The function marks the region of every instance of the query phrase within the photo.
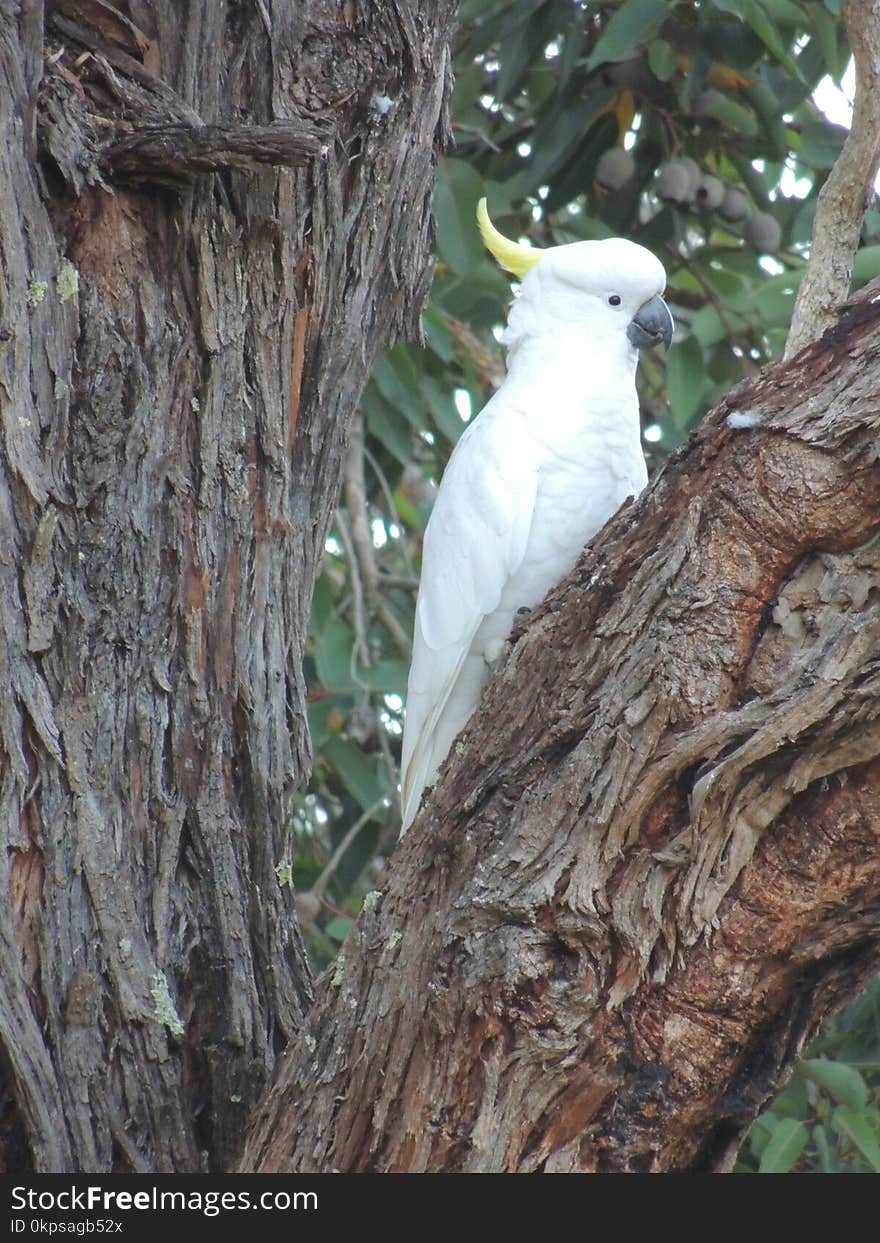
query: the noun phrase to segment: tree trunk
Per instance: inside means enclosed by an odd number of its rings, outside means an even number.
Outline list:
[[[292,793],[309,768],[301,657],[315,575],[335,501],[346,430],[377,348],[391,335],[414,335],[431,274],[427,262],[435,143],[443,144],[453,0],[262,0],[255,4],[0,0],[0,420],[0,677],[0,799],[4,840],[0,940],[0,1027],[4,1168],[48,1170],[192,1170],[228,1167],[277,1052],[299,1027],[311,989],[290,892],[275,872],[288,855]]]
[[[707,1171],[728,1169],[746,1130],[826,1014],[846,1001],[880,965],[880,304],[874,301],[797,358],[732,394],[701,426],[640,501],[616,515],[515,639],[437,785],[327,976],[301,1035],[282,1061],[246,1148],[245,1167],[269,1171]]]

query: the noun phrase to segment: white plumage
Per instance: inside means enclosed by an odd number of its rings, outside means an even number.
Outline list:
[[[646,482],[635,380],[638,346],[671,340],[672,319],[661,297],[666,275],[660,262],[646,249],[622,239],[576,243],[540,251],[515,245],[493,230],[481,203],[481,227],[488,246],[504,266],[524,277],[502,341],[508,348],[508,374],[502,386],[460,438],[444,474],[425,535],[406,708],[402,763],[403,832],[415,817],[424,787],[434,779],[454,740],[475,709],[481,689],[507,638],[518,610],[535,606],[572,568],[584,545],[628,497],[639,495]]]

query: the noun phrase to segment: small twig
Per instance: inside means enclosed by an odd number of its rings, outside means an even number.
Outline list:
[[[383,588],[393,588],[395,587],[415,592],[420,584],[418,578],[411,576],[389,574],[383,573],[380,573],[380,583]]]
[[[342,858],[361,830],[372,818],[377,810],[385,803],[387,796],[383,795],[371,805],[349,829],[337,846],[317,880],[311,888],[311,892],[321,900],[325,888],[335,873]]]
[[[504,381],[506,373],[505,368],[499,359],[469,326],[445,312],[444,320],[451,333],[466,350],[484,381],[489,383],[494,390],[498,389]]]
[[[375,457],[365,445],[364,450],[364,457],[376,476],[390,513],[395,524],[402,529],[404,525],[393,498],[393,494],[387,479],[384,474]],[[403,558],[410,575],[414,574],[412,559],[406,541],[402,541],[401,546]]]
[[[349,440],[343,464],[343,491],[351,529],[351,539],[358,562],[364,589],[367,611],[372,613],[377,598],[379,577],[370,525],[364,473],[364,435],[362,415],[358,412],[353,419],[349,434]]]
[[[844,20],[856,70],[856,86],[852,125],[842,150],[818,196],[812,234],[810,258],[797,295],[784,356],[790,358],[836,323],[838,308],[848,295],[855,255],[866,208],[872,199],[874,182],[880,165],[880,0],[848,0],[844,7]]]
[[[382,724],[380,719],[377,736],[388,776],[391,790],[398,790],[400,782],[400,775],[399,768],[394,758],[390,745],[388,733]]]
[[[375,615],[388,632],[401,654],[409,659],[412,650],[410,638],[393,614],[383,602],[377,601],[375,608]]]
[[[469,125],[459,122],[453,122],[452,128],[454,132],[459,132],[467,134],[471,134],[482,141],[489,149],[496,153],[500,153],[502,149],[499,145],[494,142],[487,132],[484,127]]]
[[[109,173],[132,182],[141,181],[178,187],[188,185],[199,175],[230,168],[256,169],[262,166],[293,166],[305,164],[319,154],[327,137],[314,127],[299,121],[280,121],[264,126],[197,126],[176,124],[143,126],[112,143],[103,153],[103,161]]]
[[[671,255],[682,264],[698,283],[711,303],[717,314],[728,343],[741,365],[744,374],[748,377],[754,376],[758,370],[740,343],[740,340],[728,318],[724,305],[717,293],[688,256],[671,247],[667,247]]]
[[[674,303],[689,310],[701,310],[705,304],[705,297],[696,291],[690,290],[684,290],[671,285],[667,285],[666,300]]]
[[[365,451],[362,416],[358,414],[353,421],[343,467],[343,489],[349,521],[351,525],[350,538],[352,554],[357,560],[357,567],[363,587],[362,624],[365,643],[367,618],[376,617],[386,629],[400,651],[409,658],[411,650],[409,639],[399,622],[380,598],[381,578],[377,567],[370,523],[364,473],[364,461]]]
[[[361,662],[365,667],[370,667],[371,661],[367,638],[366,614],[364,604],[364,595],[357,558],[354,549],[352,540],[345,517],[341,510],[337,510],[335,521],[343,544],[349,568],[352,591],[352,607],[354,627],[356,636],[351,655],[350,670],[352,680],[360,685],[364,685],[357,676],[357,659],[360,650]]]

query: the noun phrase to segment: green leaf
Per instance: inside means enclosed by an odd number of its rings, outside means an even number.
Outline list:
[[[803,28],[808,24],[804,10],[791,0],[761,0],[761,4],[774,23],[784,27]],[[811,7],[819,7],[815,5]]]
[[[743,7],[743,15],[746,22],[775,58],[792,76],[800,80],[802,75],[796,62],[791,55],[785,42],[775,26],[761,0],[745,0]]]
[[[333,940],[339,943],[343,942],[346,938],[353,925],[353,920],[349,918],[341,916],[336,916],[327,924],[324,930],[325,934]]]
[[[859,1072],[847,1064],[826,1059],[807,1059],[799,1063],[798,1070],[831,1095],[836,1102],[848,1106],[857,1112],[864,1109],[868,1100],[868,1087]]]
[[[334,735],[328,740],[323,749],[323,754],[332,764],[346,788],[365,812],[377,804],[375,815],[380,817],[382,813],[381,801],[386,792],[385,784],[380,782],[376,773],[376,764],[352,741]]]
[[[408,662],[402,660],[387,659],[378,661],[370,667],[358,667],[357,672],[358,681],[371,690],[384,693],[397,693],[406,691],[409,668]]]
[[[758,1173],[787,1173],[794,1167],[805,1147],[808,1137],[804,1123],[789,1119],[782,1119],[773,1128],[772,1134],[761,1155]]]
[[[811,196],[804,201],[802,205],[797,211],[791,226],[790,234],[792,245],[808,244],[811,238],[816,206],[816,198]]]
[[[839,1164],[834,1153],[826,1128],[822,1125],[816,1125],[812,1131],[812,1138],[817,1154],[818,1162],[820,1171],[824,1173],[837,1173],[839,1169]]]
[[[476,224],[476,205],[483,192],[483,184],[478,174],[469,163],[457,159],[441,158],[438,162],[435,193],[436,243],[441,257],[457,275],[468,276],[483,260],[483,246]]]
[[[704,370],[703,351],[695,336],[690,334],[682,341],[671,345],[667,360],[667,389],[674,425],[680,429],[687,425],[699,406],[704,380]]]
[[[403,347],[399,346],[392,351],[379,356],[374,365],[372,378],[384,398],[404,414],[407,419],[418,427],[422,426],[423,421],[419,420],[417,414],[421,401],[419,390],[418,374],[411,361],[407,358]]]
[[[429,427],[429,418],[454,445],[465,427],[454,405],[451,388],[442,385],[426,371],[423,356],[417,361],[412,348],[402,344],[397,346],[388,354],[379,358],[374,366],[373,379],[386,401],[398,409],[417,432]]]
[[[347,691],[355,688],[351,673],[351,659],[354,642],[354,633],[342,619],[334,617],[330,619],[316,638],[314,655],[317,675],[324,689],[335,691]]]
[[[537,188],[568,158],[596,122],[606,122],[614,134],[617,130],[616,120],[609,114],[600,117],[602,110],[618,93],[610,89],[594,93],[576,104],[560,101],[535,128],[530,140],[534,152],[523,175],[529,188]],[[604,150],[607,142],[598,150]]]
[[[740,336],[747,327],[744,317],[733,311],[727,312],[724,324],[715,306],[707,305],[697,312],[691,319],[691,331],[703,347],[708,347],[725,338],[727,334],[728,326],[733,336]]]
[[[871,245],[863,248],[857,252],[853,264],[853,283],[857,286],[867,282],[880,274],[880,245]]]
[[[549,183],[550,193],[544,204],[545,210],[553,211],[570,203],[573,198],[591,191],[593,176],[597,160],[607,148],[615,143],[618,135],[618,125],[616,117],[612,112],[605,112],[595,120],[574,146],[568,146]],[[537,182],[531,181],[526,187],[527,192],[534,183],[540,185],[545,178],[539,177]]]
[[[377,438],[385,447],[402,465],[406,465],[412,458],[412,441],[409,428],[396,408],[392,408],[380,394],[375,386],[370,383],[365,390],[361,400],[361,408],[364,414],[366,426],[369,433]]]
[[[815,1086],[799,1074],[793,1074],[784,1090],[775,1100],[773,1106],[773,1112],[780,1117],[792,1118],[801,1121],[806,1120],[810,1115],[811,1101],[815,1096]]]
[[[386,693],[398,693],[405,690],[408,676],[408,662],[396,659],[383,659],[368,667],[358,665],[352,668],[352,654],[354,646],[354,634],[350,627],[341,618],[332,618],[316,637],[314,652],[316,671],[321,684],[325,689],[339,693],[363,689]]]
[[[750,74],[756,63],[764,54],[764,46],[751,29],[741,19],[735,22],[727,21],[710,21],[702,24],[692,32],[699,40],[698,47],[708,54],[712,61],[717,61],[727,68],[738,70],[745,74]]]
[[[758,286],[755,292],[755,300],[752,311],[757,321],[765,328],[780,327],[786,328],[790,325],[794,302],[794,292],[787,292],[781,289],[765,292],[763,286]],[[791,286],[796,283],[790,280],[787,285]]]
[[[483,64],[473,63],[469,66],[460,68],[456,71],[455,80],[454,107],[456,118],[461,118],[462,114],[474,108],[479,97],[485,89],[486,72]]]
[[[449,363],[454,355],[455,345],[455,339],[443,317],[434,306],[428,306],[423,315],[423,327],[428,346],[444,363]]]
[[[564,225],[558,226],[554,231],[554,239],[557,244],[586,240],[601,240],[615,235],[611,229],[601,220],[594,216],[580,214],[567,220]]]
[[[767,1146],[773,1134],[774,1129],[778,1121],[772,1113],[765,1113],[757,1118],[750,1129],[748,1137],[749,1146],[756,1157],[760,1157]]]
[[[624,0],[605,27],[587,63],[589,68],[606,63],[627,60],[633,57],[641,46],[656,35],[675,6],[674,0]]]
[[[718,260],[713,260],[708,263],[700,262],[698,267],[705,283],[711,285],[733,308],[751,303],[754,298],[754,283],[745,278],[742,274],[727,267],[718,266]],[[694,282],[695,289],[701,289],[700,282]]]
[[[844,128],[825,121],[806,122],[801,126],[800,141],[796,153],[797,160],[811,168],[820,169],[830,168],[836,160],[844,144],[847,134]]]
[[[554,31],[553,13],[551,6],[542,3],[526,22],[519,20],[511,26],[501,44],[498,55],[500,70],[496,79],[494,93],[498,99],[508,99],[513,95],[530,66],[541,59],[543,50]]]
[[[841,24],[834,20],[825,8],[820,4],[812,4],[810,15],[813,29],[829,73],[833,80],[839,84],[845,65],[845,57],[841,56],[838,38]]]
[[[788,153],[788,135],[785,125],[781,119],[778,99],[769,85],[761,81],[756,81],[746,88],[745,94],[758,117],[764,134],[768,139],[773,157],[784,164]]]
[[[314,751],[320,750],[331,736],[332,732],[329,719],[331,713],[338,710],[332,696],[326,696],[307,704],[307,713],[310,737]]]
[[[862,1114],[857,1112],[846,1105],[840,1105],[831,1116],[831,1125],[837,1133],[850,1141],[864,1157],[875,1173],[880,1173],[880,1144],[876,1135]]]
[[[758,131],[757,121],[752,111],[730,97],[714,90],[700,105],[701,114],[720,121],[725,127],[735,132],[753,135]]]
[[[321,631],[329,620],[333,609],[333,594],[331,582],[326,574],[322,574],[317,580],[313,596],[310,625],[314,634]]]
[[[648,58],[649,66],[653,74],[662,81],[668,81],[673,75],[677,62],[677,54],[675,48],[664,39],[656,39],[649,45]]]
[[[568,25],[562,40],[562,51],[559,61],[559,68],[558,77],[560,88],[564,89],[568,84],[581,61],[586,37],[587,23],[584,23],[582,15],[575,6],[571,6]]]
[[[465,427],[454,403],[452,392],[430,376],[425,375],[422,382],[423,391],[427,399],[434,424],[446,439],[453,445],[457,442]]]

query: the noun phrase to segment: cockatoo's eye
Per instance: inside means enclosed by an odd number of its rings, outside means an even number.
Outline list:
[[[608,298],[609,304],[615,307],[621,305],[621,299],[620,295],[614,294]]]

